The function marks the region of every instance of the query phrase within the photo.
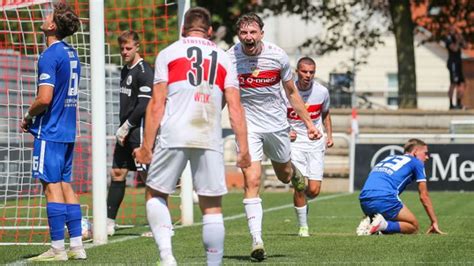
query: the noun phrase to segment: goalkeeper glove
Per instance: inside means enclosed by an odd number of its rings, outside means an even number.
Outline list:
[[[128,121],[127,119],[117,131],[116,134],[116,138],[119,145],[124,146],[125,140],[132,126]]]

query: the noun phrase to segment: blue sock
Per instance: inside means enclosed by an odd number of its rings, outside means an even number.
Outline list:
[[[399,222],[393,221],[387,221],[387,225],[388,223],[386,230],[385,230],[381,232],[385,234],[396,233],[400,233],[401,231],[400,225]]]
[[[48,202],[46,210],[47,211],[48,221],[50,231],[51,241],[61,240],[65,239],[64,238],[64,233],[65,229],[64,229],[66,218],[66,204],[62,203]]]
[[[66,223],[70,237],[72,238],[75,237],[82,236],[82,228],[81,224],[82,216],[81,211],[80,204],[66,204],[67,208]]]

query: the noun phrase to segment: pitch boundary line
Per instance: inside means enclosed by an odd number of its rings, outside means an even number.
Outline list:
[[[142,236],[136,235],[134,236],[128,236],[116,239],[109,241],[105,244],[85,244],[84,247],[86,249],[122,242],[139,238]],[[340,193],[331,195],[318,197],[314,199],[308,200],[308,203],[316,201],[323,201],[349,195],[352,195],[352,193]],[[266,213],[280,210],[292,207],[294,206],[292,202],[291,204],[287,204],[269,208],[263,210],[263,213]],[[230,216],[224,218],[224,221],[228,221],[235,220],[241,218],[243,218],[247,215],[244,213]],[[7,266],[18,265],[24,265],[27,263],[27,259],[23,259],[10,263],[6,264]],[[177,229],[190,227],[201,226],[202,222],[197,223],[193,223],[192,225],[179,225],[174,227],[174,229]]]

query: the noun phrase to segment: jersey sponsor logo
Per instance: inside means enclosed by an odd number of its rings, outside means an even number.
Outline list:
[[[143,86],[139,88],[140,91],[146,93],[151,92],[152,89],[150,87],[146,86]]]
[[[50,75],[46,73],[42,73],[39,78],[41,80],[46,80],[51,78],[51,76]]]
[[[132,82],[132,77],[130,74],[127,78],[126,83],[128,85],[130,85]]]
[[[314,120],[320,118],[321,114],[321,104],[317,104],[313,105],[305,104],[306,109],[308,112],[311,119]],[[287,110],[287,118],[293,120],[301,120],[301,119],[296,112],[293,107],[288,107]]]
[[[126,94],[129,98],[131,95],[132,90],[128,88],[122,87],[120,89],[120,93],[122,94]]]
[[[280,70],[271,70],[263,71],[256,69],[252,73],[240,74],[238,76],[239,80],[239,84],[241,88],[258,88],[269,87],[279,83],[280,81]]]
[[[64,106],[65,108],[72,107],[76,107],[77,105],[77,98],[66,98],[64,102]]]

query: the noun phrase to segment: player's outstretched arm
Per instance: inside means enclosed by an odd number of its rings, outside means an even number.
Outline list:
[[[246,168],[250,166],[251,160],[249,153],[248,143],[247,136],[247,128],[244,109],[240,101],[240,93],[238,89],[233,87],[225,88],[225,98],[228,105],[229,115],[231,126],[235,134],[238,147],[238,151],[237,166],[241,168]]]
[[[164,114],[165,108],[166,98],[168,94],[168,90],[167,83],[162,82],[154,85],[152,97],[147,107],[146,111],[145,126],[144,137],[142,145],[140,148],[135,149],[134,155],[138,163],[147,164],[151,163],[153,146],[156,138],[157,132]]]
[[[323,123],[326,130],[327,137],[326,142],[327,147],[329,148],[333,146],[334,144],[332,133],[332,122],[329,110],[328,111],[323,113],[322,118],[323,116]]]
[[[308,137],[313,140],[321,138],[322,136],[321,132],[315,127],[305,107],[304,103],[299,94],[292,79],[287,81],[283,81],[283,85],[287,98],[292,106],[295,110],[299,117],[301,118],[308,130]]]
[[[438,221],[436,216],[434,210],[431,199],[428,192],[427,183],[423,181],[422,182],[418,182],[418,187],[420,200],[431,222],[431,225],[427,232],[427,233],[431,233],[446,234],[440,230],[438,226]]]

